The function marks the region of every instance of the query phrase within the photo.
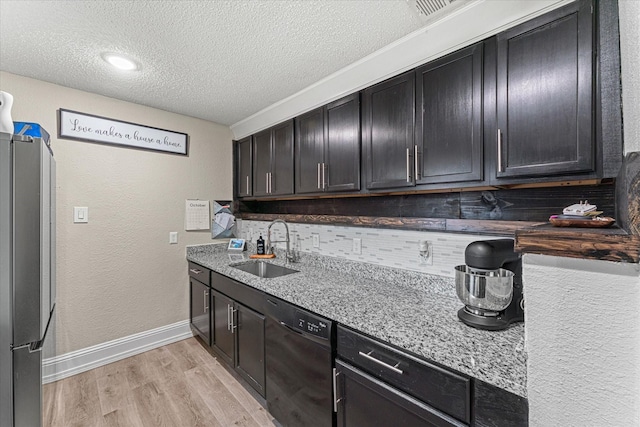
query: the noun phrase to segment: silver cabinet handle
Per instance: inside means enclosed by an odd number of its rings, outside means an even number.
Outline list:
[[[272,192],[272,172],[268,173],[268,193],[271,194]]]
[[[237,327],[237,325],[235,323],[234,315],[238,310],[233,308],[233,306],[231,306],[231,316],[230,314],[231,322],[231,327],[230,329],[233,334],[234,332],[234,331]]]
[[[195,274],[199,274],[202,273],[202,270],[196,269],[189,269],[189,271]]]
[[[419,160],[419,156],[418,145],[414,145],[414,173],[416,178],[416,182],[420,177],[421,175],[420,173]]]
[[[208,291],[204,290],[203,293],[203,309],[204,313],[207,313],[209,308],[207,302],[208,302],[208,298],[209,296]]]
[[[397,364],[393,366],[386,363],[370,355],[373,353],[373,349],[367,353],[362,353],[364,352],[359,351],[359,355],[369,360],[395,372],[402,375],[403,371],[397,367],[400,365],[400,362],[396,363]]]
[[[249,187],[249,177],[247,174],[246,179],[246,193],[247,195],[250,194]]]
[[[501,129],[497,129],[497,156],[498,168],[498,172],[503,172],[502,157],[502,138]]]
[[[407,147],[407,182],[411,182],[411,175],[409,173],[409,166],[411,162],[409,158],[409,150]]]
[[[337,377],[339,374],[336,368],[333,368],[333,390],[334,402],[333,409],[336,414],[338,411],[338,404],[341,400],[341,398],[338,398],[337,393]]]
[[[266,192],[268,195],[269,191],[269,174],[267,171],[265,180],[266,188]]]
[[[321,188],[324,190],[326,185],[325,174],[326,164],[324,163],[322,163],[322,184]]]
[[[227,304],[227,330],[229,331],[231,328],[230,312],[230,308],[231,308],[229,304]]]
[[[320,171],[321,165],[319,162],[317,165],[317,188],[320,189],[320,181],[321,173]]]

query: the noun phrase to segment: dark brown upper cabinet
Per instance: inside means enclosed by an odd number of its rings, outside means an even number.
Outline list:
[[[295,186],[297,194],[325,192],[356,191],[360,189],[360,113],[359,94],[356,93],[304,114],[296,119],[296,149]]]
[[[494,141],[496,153],[496,176],[500,178],[578,174],[595,171],[594,104],[593,15],[590,1],[578,1],[505,31],[497,36],[497,128]]]
[[[478,43],[420,67],[416,71],[416,126],[415,141],[417,149],[414,154],[414,158],[417,184],[427,184],[482,180],[483,176],[483,82],[483,43]]]
[[[247,197],[252,195],[252,187],[253,183],[252,176],[252,149],[253,151],[252,137],[250,136],[236,142],[236,189],[238,197]]]
[[[294,150],[293,119],[253,135],[253,196],[272,196],[293,194],[294,188],[293,178]]]
[[[415,77],[413,70],[363,90],[362,102],[363,106],[362,127],[363,154],[365,173],[365,185],[367,189],[380,189],[406,187],[415,186],[414,157],[416,149],[414,145]]]
[[[295,169],[295,185],[296,193],[314,193],[324,191],[321,183],[322,173],[321,168],[324,162],[324,107],[309,112],[296,118],[296,123],[295,130],[296,134],[295,143],[296,160]]]

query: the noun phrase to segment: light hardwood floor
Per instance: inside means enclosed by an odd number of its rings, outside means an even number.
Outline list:
[[[43,425],[53,427],[103,427],[118,426],[127,427],[150,426],[157,427],[222,426],[272,427],[278,425],[262,405],[210,354],[193,338],[162,347],[43,386]]]

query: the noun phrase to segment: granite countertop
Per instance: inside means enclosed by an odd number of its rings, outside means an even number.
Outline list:
[[[277,278],[263,279],[230,266],[249,261],[249,252],[228,255],[225,245],[187,246],[187,259],[221,274],[321,315],[423,357],[526,398],[526,358],[523,323],[516,324],[503,331],[484,331],[471,328],[457,319],[457,312],[462,306],[455,293],[455,280],[450,278],[305,253],[301,253],[299,263],[285,263],[284,256],[267,261],[294,268],[300,272]]]

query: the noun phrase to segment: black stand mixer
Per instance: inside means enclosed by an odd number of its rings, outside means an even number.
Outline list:
[[[459,320],[470,326],[481,329],[490,330],[499,330],[508,327],[511,323],[524,321],[524,302],[522,288],[522,261],[520,255],[514,252],[514,241],[510,239],[498,239],[496,240],[477,241],[468,245],[465,251],[465,265],[460,265],[455,268],[457,295],[466,306],[458,311]]]

